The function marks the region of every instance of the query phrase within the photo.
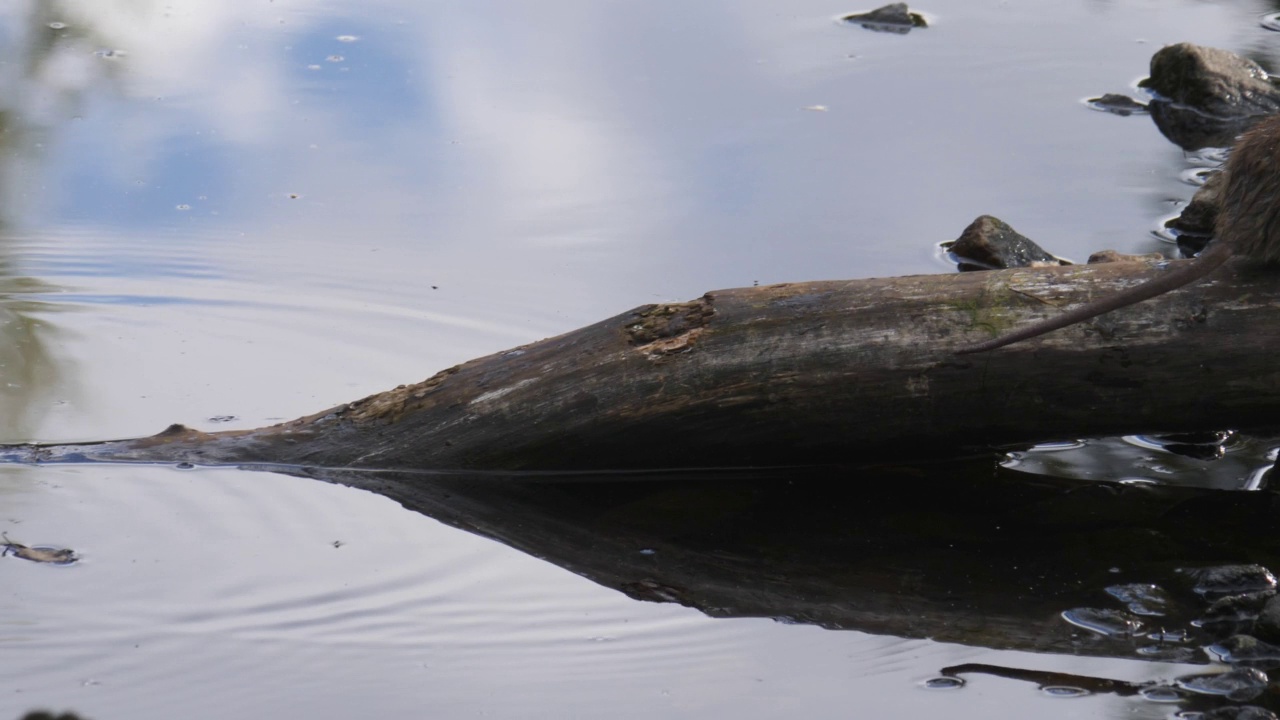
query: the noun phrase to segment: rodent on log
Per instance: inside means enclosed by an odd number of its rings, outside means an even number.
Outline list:
[[[1196,259],[1172,269],[1150,281],[994,339],[958,350],[957,355],[984,352],[1035,337],[1157,296],[1203,279],[1233,256],[1241,256],[1267,263],[1280,263],[1280,115],[1272,115],[1241,136],[1225,165],[1225,183],[1215,228],[1215,240]]]

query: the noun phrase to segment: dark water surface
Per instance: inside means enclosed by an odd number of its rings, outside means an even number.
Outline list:
[[[1181,178],[1207,161],[1173,148],[1144,116],[1122,118],[1087,109],[1084,98],[1133,89],[1159,46],[1185,40],[1249,53],[1266,63],[1280,48],[1280,36],[1259,27],[1264,3],[931,0],[930,28],[896,36],[842,25],[837,17],[872,7],[825,2],[464,2],[249,0],[166,2],[13,0],[0,9],[0,441],[90,440],[151,434],[176,421],[206,430],[260,426],[426,377],[454,363],[577,327],[647,302],[690,299],[709,289],[789,281],[952,271],[935,249],[980,214],[994,213],[1059,254],[1079,260],[1101,247],[1142,253],[1162,246],[1151,232],[1195,190]],[[93,718],[355,717],[359,714],[518,718],[1167,717],[1171,707],[1137,698],[1055,696],[1023,682],[980,675],[955,692],[923,687],[943,666],[983,663],[1142,681],[1187,671],[1167,664],[992,650],[754,618],[714,618],[674,603],[641,602],[552,564],[405,509],[375,494],[287,475],[231,470],[66,466],[0,468],[0,528],[15,542],[73,547],[84,559],[65,568],[0,557],[0,718],[42,707],[77,710]]]

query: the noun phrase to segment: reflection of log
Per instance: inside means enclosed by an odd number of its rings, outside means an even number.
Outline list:
[[[1205,617],[1210,599],[1192,590],[1197,578],[1177,569],[1246,561],[1280,568],[1280,539],[1266,495],[1072,482],[993,470],[985,461],[848,470],[823,469],[609,475],[469,475],[310,470],[298,474],[368,489],[455,527],[486,536],[642,601],[680,603],[716,617],[772,617],[781,621],[997,648],[1203,663],[1209,658],[1199,649],[1217,639],[1213,632],[1252,632],[1240,622],[1227,629],[1192,621]],[[1143,626],[1132,636],[1107,637],[1074,627],[1060,617],[1064,610],[1086,607],[1123,611],[1126,605],[1104,589],[1124,583],[1155,583],[1169,593],[1160,617],[1134,616]],[[1184,640],[1154,641],[1146,634],[1158,630]]]
[[[252,431],[206,434],[177,427],[150,439],[89,445],[10,449],[9,460],[100,459],[207,462],[272,462],[335,467],[517,469],[622,468],[806,463],[954,451],[959,448],[1122,433],[1274,425],[1280,414],[1280,366],[1270,360],[1280,349],[1274,306],[1280,303],[1280,285],[1273,275],[1227,266],[1210,282],[1038,339],[986,354],[956,357],[954,349],[1158,274],[1158,266],[1119,264],[783,285],[712,292],[690,303],[647,306],[558,337],[459,365],[426,380],[292,422]]]

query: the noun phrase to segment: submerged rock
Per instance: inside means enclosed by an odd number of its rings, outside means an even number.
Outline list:
[[[1148,110],[1147,105],[1126,95],[1107,93],[1100,97],[1088,99],[1088,104],[1095,109],[1125,117],[1136,114],[1145,114]]]

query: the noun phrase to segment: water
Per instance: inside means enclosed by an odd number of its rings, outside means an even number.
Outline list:
[[[1182,178],[1198,164],[1158,136],[1147,117],[1120,118],[1088,109],[1085,98],[1132,90],[1160,45],[1187,40],[1273,58],[1280,37],[1260,27],[1261,3],[1011,4],[942,0],[921,7],[934,26],[902,36],[862,31],[836,19],[871,7],[817,1],[676,3],[319,1],[13,2],[0,8],[0,433],[5,441],[72,441],[148,435],[176,421],[203,429],[249,428],[305,414],[427,376],[457,362],[559,333],[648,302],[692,299],[708,289],[790,281],[952,271],[935,248],[980,214],[994,213],[1059,254],[1080,260],[1101,247],[1141,253],[1163,246],[1152,232],[1194,192]],[[74,548],[83,560],[65,568],[0,558],[0,716],[48,706],[100,718],[295,716],[339,718],[372,711],[450,717],[1010,717],[1167,717],[1169,705],[1102,694],[1058,698],[1012,678],[972,675],[958,691],[925,687],[946,666],[981,663],[1142,682],[1191,672],[1187,665],[992,650],[747,617],[714,617],[676,604],[641,602],[570,571],[355,489],[273,473],[153,467],[0,467],[0,527],[16,542]]]

